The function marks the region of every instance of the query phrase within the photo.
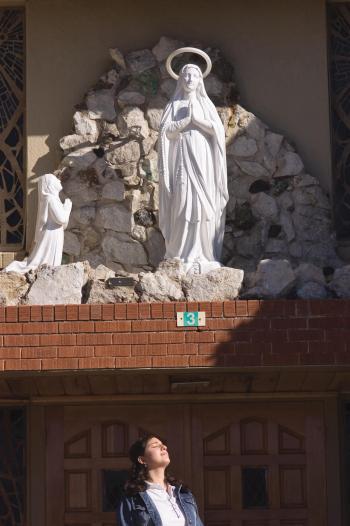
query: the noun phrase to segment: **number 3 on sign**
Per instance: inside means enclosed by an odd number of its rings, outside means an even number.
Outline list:
[[[180,312],[178,313],[177,314],[177,326],[182,327],[190,327],[205,326],[205,312]]]

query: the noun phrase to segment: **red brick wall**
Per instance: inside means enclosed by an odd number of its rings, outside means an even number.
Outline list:
[[[252,300],[234,302],[127,304],[0,307],[0,370],[40,370],[138,368],[172,368],[238,366],[269,366],[350,364],[350,301],[342,300],[304,301],[281,300],[277,301],[262,301]],[[206,327],[185,329],[176,327],[176,311],[206,310],[207,322]]]

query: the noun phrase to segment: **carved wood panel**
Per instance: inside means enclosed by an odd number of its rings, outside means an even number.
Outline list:
[[[286,508],[292,508],[305,507],[307,506],[306,491],[306,466],[279,466],[280,476],[280,495],[281,507]]]
[[[168,440],[172,463],[172,471],[186,481],[194,491],[204,523],[209,526],[325,526],[325,507],[324,434],[322,405],[317,402],[300,403],[194,404],[182,405],[170,404],[117,406],[101,405],[97,407],[71,406],[62,409],[62,448],[51,447],[51,451],[62,452],[62,477],[58,474],[57,481],[63,480],[62,486],[52,487],[50,494],[59,494],[64,485],[62,511],[63,521],[55,523],[55,518],[59,516],[57,503],[49,526],[75,525],[102,526],[115,525],[115,499],[130,465],[126,449],[139,435],[139,430],[150,430]],[[58,433],[50,433],[52,441]],[[56,470],[59,464],[55,458]]]
[[[202,440],[202,447],[194,449],[193,467],[203,463],[203,477],[194,475],[196,496],[204,493],[199,505],[204,512],[204,522],[209,525],[224,524],[231,526],[325,526],[326,520],[324,469],[324,456],[315,454],[315,438],[322,447],[317,451],[323,452],[322,409],[315,404],[299,405],[287,404],[242,404],[238,406],[222,405],[219,410],[214,404],[194,409],[193,432],[194,438]]]
[[[62,469],[64,473],[64,500],[62,512],[64,519],[64,525],[115,526],[115,509],[116,503],[121,494],[130,466],[128,451],[130,444],[143,434],[139,431],[152,429],[154,433],[168,439],[170,450],[174,452],[173,464],[175,472],[178,463],[180,474],[186,473],[186,463],[184,459],[185,437],[176,431],[183,428],[184,416],[184,408],[180,406],[166,407],[162,405],[151,407],[101,405],[97,407],[89,407],[69,406],[64,409],[64,454],[62,460]]]

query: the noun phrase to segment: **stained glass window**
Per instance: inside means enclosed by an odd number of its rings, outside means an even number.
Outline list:
[[[23,9],[8,9],[2,8],[0,12],[0,228],[0,248],[11,250],[23,247],[24,233],[24,166],[23,162],[24,106],[24,13]]]
[[[25,410],[22,408],[0,408],[0,522],[1,526],[25,526],[26,462],[25,454],[26,426]]]

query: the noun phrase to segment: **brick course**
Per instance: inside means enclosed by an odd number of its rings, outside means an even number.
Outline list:
[[[306,301],[300,300],[240,300],[229,302],[210,302],[97,305],[75,305],[0,307],[0,371],[21,371],[134,368],[168,368],[215,367],[346,365],[350,364],[350,300],[336,300]],[[206,326],[198,328],[180,328],[176,326],[176,311],[202,310],[206,312]]]

